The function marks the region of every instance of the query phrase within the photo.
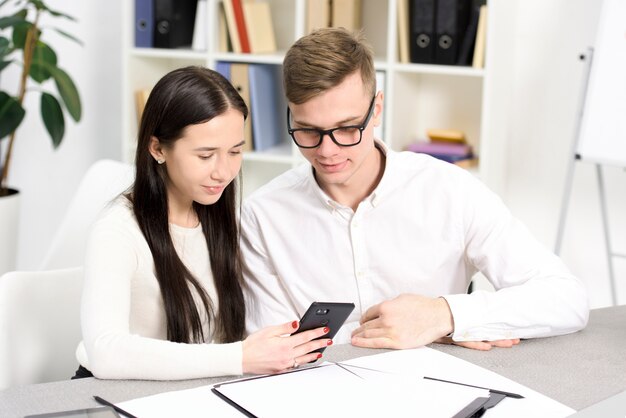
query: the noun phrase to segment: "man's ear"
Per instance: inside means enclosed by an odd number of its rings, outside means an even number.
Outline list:
[[[162,147],[159,140],[155,136],[151,136],[149,146],[149,151],[150,153],[156,161],[164,161],[165,157],[164,158]]]
[[[379,91],[375,100],[374,108],[373,121],[374,126],[380,126],[382,123],[382,119],[383,115],[382,115],[384,95],[383,91]]]

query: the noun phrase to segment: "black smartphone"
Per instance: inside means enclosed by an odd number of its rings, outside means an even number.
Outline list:
[[[332,339],[337,333],[343,324],[355,307],[354,303],[320,302],[313,302],[301,318],[299,329],[294,334],[321,327],[329,327],[330,332],[316,339],[327,338]],[[313,351],[322,353],[326,347]]]

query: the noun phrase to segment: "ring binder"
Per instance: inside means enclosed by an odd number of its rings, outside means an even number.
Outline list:
[[[435,47],[435,63],[449,65],[454,65],[456,62],[462,38],[467,27],[469,19],[470,4],[471,0],[437,0],[435,16],[436,16],[436,33],[437,41]]]
[[[410,38],[410,58],[412,63],[433,63],[435,57],[434,53],[435,19],[435,0],[411,0],[410,7],[410,29],[411,33]]]
[[[149,48],[153,47],[154,9],[154,0],[135,0],[135,47]]]
[[[157,48],[168,48],[191,47],[193,38],[193,33],[197,4],[197,0],[154,0],[154,35],[153,46]]]

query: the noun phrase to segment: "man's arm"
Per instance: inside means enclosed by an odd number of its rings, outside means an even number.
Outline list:
[[[490,341],[464,341],[454,342],[450,336],[453,332],[454,324],[452,314],[445,298],[430,298],[419,295],[409,294],[403,294],[396,298],[376,305],[368,309],[361,319],[361,326],[352,333],[351,343],[356,346],[371,348],[386,348],[399,349],[419,347],[433,342],[448,344],[454,344],[468,348],[485,351],[489,350],[493,347],[509,348],[519,343],[520,339],[509,339]]]
[[[569,271],[559,257],[537,240],[523,224],[511,214],[500,199],[480,182],[472,178],[467,181],[468,185],[466,198],[469,202],[464,219],[466,242],[465,253],[469,262],[485,275],[497,292],[477,291],[470,294],[445,295],[455,321],[454,341],[467,341],[541,337],[565,334],[580,330],[586,325],[589,311],[586,289],[580,280]]]
[[[533,238],[526,228],[510,214],[499,198],[475,179],[469,179],[459,192],[464,203],[460,212],[466,240],[466,259],[477,269],[483,272],[496,288],[496,292],[475,291],[471,294],[445,295],[446,305],[435,299],[417,295],[403,295],[371,307],[361,320],[362,326],[353,332],[353,344],[360,346],[398,348],[415,347],[435,341],[449,342],[448,333],[452,331],[455,344],[478,349],[488,349],[492,346],[509,347],[518,343],[520,338],[538,337],[563,334],[576,331],[585,326],[588,315],[588,304],[585,290],[581,282],[570,273],[559,258]],[[451,318],[453,328],[446,318]]]

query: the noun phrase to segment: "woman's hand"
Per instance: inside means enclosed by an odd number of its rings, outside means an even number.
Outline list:
[[[298,320],[281,325],[263,328],[247,337],[243,342],[243,372],[258,374],[274,373],[286,370],[313,361],[322,357],[322,353],[311,353],[311,351],[331,345],[333,340],[327,339],[314,340],[330,332],[326,326],[293,335],[289,335],[298,329],[299,325]]]

